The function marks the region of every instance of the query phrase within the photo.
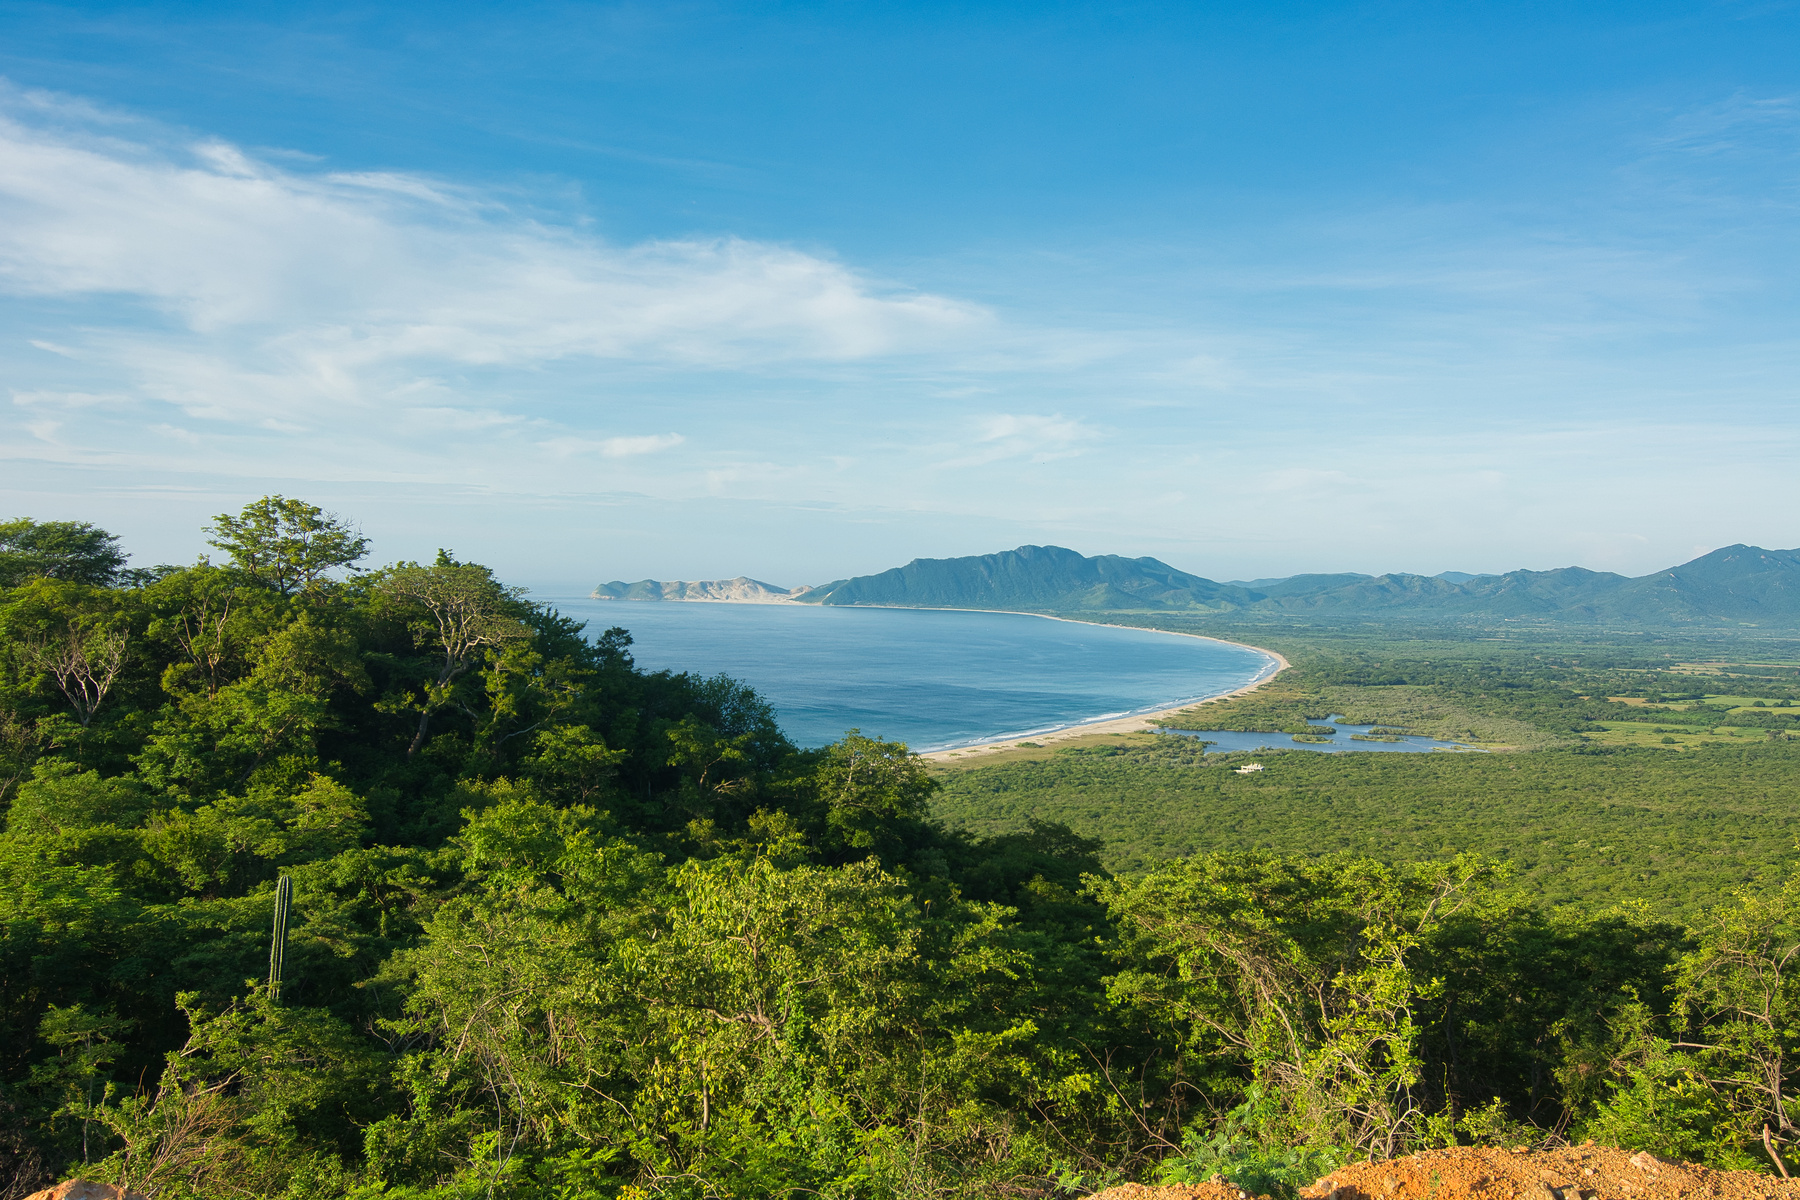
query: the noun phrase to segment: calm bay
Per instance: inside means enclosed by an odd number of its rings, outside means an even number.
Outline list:
[[[600,600],[539,594],[533,598],[587,623],[590,637],[615,625],[632,632],[634,659],[645,669],[730,675],[752,686],[774,706],[785,733],[801,746],[822,746],[854,727],[871,736],[903,742],[920,752],[1042,733],[1052,729],[1161,709],[1235,690],[1268,675],[1275,665],[1269,655],[1253,648],[1194,637],[1014,614],[947,610]]]

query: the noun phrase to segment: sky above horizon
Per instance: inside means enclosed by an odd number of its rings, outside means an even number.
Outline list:
[[[271,491],[309,499],[360,523],[380,560],[427,557],[441,545],[551,592],[616,579],[754,576],[786,587],[1032,542],[1157,559],[1218,580],[1321,571],[1494,571],[1574,565],[1640,575],[1727,544],[1800,545],[1800,222],[1800,10],[1794,3],[956,4],[62,4],[0,2],[0,516],[91,520],[121,535],[139,564],[195,558],[206,519]]]

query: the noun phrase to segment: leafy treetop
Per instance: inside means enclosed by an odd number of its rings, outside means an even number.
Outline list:
[[[332,570],[350,567],[368,554],[368,541],[344,520],[304,501],[271,494],[245,506],[239,515],[220,514],[212,521],[210,544],[228,553],[239,568],[284,595],[316,588]]]
[[[0,587],[15,587],[29,579],[40,577],[97,586],[110,586],[119,580],[128,557],[119,547],[117,537],[87,522],[69,521],[39,522],[26,517],[0,522]]]

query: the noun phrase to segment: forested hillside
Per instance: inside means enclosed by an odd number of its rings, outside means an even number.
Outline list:
[[[1800,1030],[1800,995],[1782,972],[1800,937],[1800,888],[1770,878],[1685,925],[1639,907],[1552,910],[1513,886],[1505,863],[1442,846],[1414,861],[1310,847],[1177,858],[1132,876],[1103,870],[1099,843],[1042,820],[985,835],[948,828],[930,810],[939,785],[904,747],[849,734],[821,751],[796,750],[756,695],[732,680],[639,671],[625,629],[588,632],[455,554],[362,570],[369,547],[347,524],[300,502],[271,496],[211,526],[219,563],[132,570],[114,538],[82,524],[14,521],[0,534],[0,1194],[12,1198],[77,1171],[167,1198],[892,1197],[1077,1195],[1117,1178],[1228,1178],[1278,1192],[1343,1160],[1462,1140],[1592,1136],[1745,1167],[1796,1141],[1785,1103]]]
[[[1241,583],[1219,583],[1172,567],[1153,558],[1087,557],[1062,547],[1029,545],[995,554],[945,559],[917,559],[903,567],[828,584],[796,594],[799,603],[984,608],[1066,613],[1171,612],[1294,624],[1357,617],[1428,622],[1516,620],[1556,624],[1618,623],[1636,627],[1800,624],[1800,550],[1770,550],[1737,544],[1638,579],[1576,567],[1473,576],[1449,571],[1432,577],[1397,572],[1383,575],[1311,574]]]
[[[1217,609],[1224,612],[1254,601],[1255,593],[1188,574],[1151,558],[1125,558],[1114,555],[1087,556],[1056,546],[1024,546],[1003,553],[950,559],[921,559],[874,575],[833,582],[799,593],[798,602],[834,605],[860,604],[1074,611],[1122,609]]]

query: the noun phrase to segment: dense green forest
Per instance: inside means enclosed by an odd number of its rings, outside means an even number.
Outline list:
[[[1662,916],[1696,920],[1723,890],[1783,876],[1800,858],[1800,643],[1782,639],[1563,636],[1477,629],[1429,640],[1355,628],[1237,630],[1236,637],[1280,650],[1296,665],[1250,696],[1195,707],[1163,723],[1171,729],[1297,732],[1328,716],[1448,739],[1491,751],[1478,754],[1325,754],[1294,750],[1201,755],[1188,738],[1126,738],[1102,756],[1089,747],[945,775],[935,811],[951,823],[980,833],[1020,828],[1030,819],[1061,822],[1103,843],[1108,868],[1136,872],[1173,857],[1203,851],[1260,849],[1299,853],[1354,852],[1399,861],[1475,850],[1507,861],[1517,880],[1548,904],[1592,911],[1640,901]],[[1245,776],[1235,769],[1252,760],[1265,769]]]
[[[1534,761],[1621,765],[1664,796],[1661,872],[1685,870],[1684,838],[1714,837],[1724,869],[1679,876],[1713,904],[1543,904],[1544,877],[1470,820],[1446,826],[1416,778],[1371,775],[1344,803],[1407,809],[1410,839],[1361,840],[1313,805],[1301,830],[1271,812],[1320,793],[1291,755],[1229,799],[1272,832],[1142,843],[1124,872],[1088,812],[1038,820],[990,787],[983,811],[1009,826],[968,829],[981,770],[939,780],[903,747],[850,734],[822,750],[794,748],[757,695],[731,679],[640,671],[626,630],[588,631],[455,555],[362,570],[369,546],[345,523],[302,502],[269,496],[209,528],[220,562],[133,570],[116,538],[76,522],[0,524],[0,1193],[11,1199],[70,1173],[121,1181],[161,1197],[893,1197],[1077,1195],[1119,1178],[1227,1178],[1279,1192],[1346,1159],[1461,1141],[1587,1136],[1730,1165],[1774,1169],[1768,1150],[1800,1141],[1785,1107],[1800,1030],[1800,995],[1786,970],[1800,936],[1800,886],[1786,882],[1792,748],[1776,711],[1753,747],[1610,751],[1582,740],[1619,701],[1542,677],[1531,705],[1489,703],[1485,678],[1432,678],[1369,655],[1379,639],[1317,655],[1290,692],[1257,702],[1308,707],[1329,687],[1389,688],[1397,715],[1537,731],[1552,749],[1447,761],[1389,755],[1364,770],[1487,771],[1441,785],[1548,806],[1603,808],[1596,796],[1550,796],[1555,775],[1501,776]],[[1190,742],[1075,763],[1107,769],[1115,800],[1221,772]],[[1608,665],[1668,722],[1715,719],[1679,662]],[[1733,780],[1766,845],[1737,844],[1731,820],[1681,824],[1691,787],[1665,763]],[[1768,709],[1795,680],[1773,668],[1755,696]],[[1503,672],[1557,671],[1522,651]]]
[[[1596,754],[1565,750],[1503,755],[1327,754],[1297,750],[1207,755],[1203,762],[1187,741],[1166,736],[1104,757],[1078,753],[945,775],[936,811],[952,824],[982,833],[1021,828],[1030,820],[1057,821],[1104,843],[1103,861],[1114,871],[1136,872],[1181,855],[1207,851],[1261,849],[1307,854],[1341,851],[1401,861],[1474,850],[1505,860],[1519,883],[1548,904],[1595,912],[1640,901],[1670,918],[1697,919],[1725,890],[1763,880],[1778,880],[1800,860],[1800,741],[1676,754],[1649,748]],[[1264,765],[1254,775],[1235,772],[1246,761]]]

